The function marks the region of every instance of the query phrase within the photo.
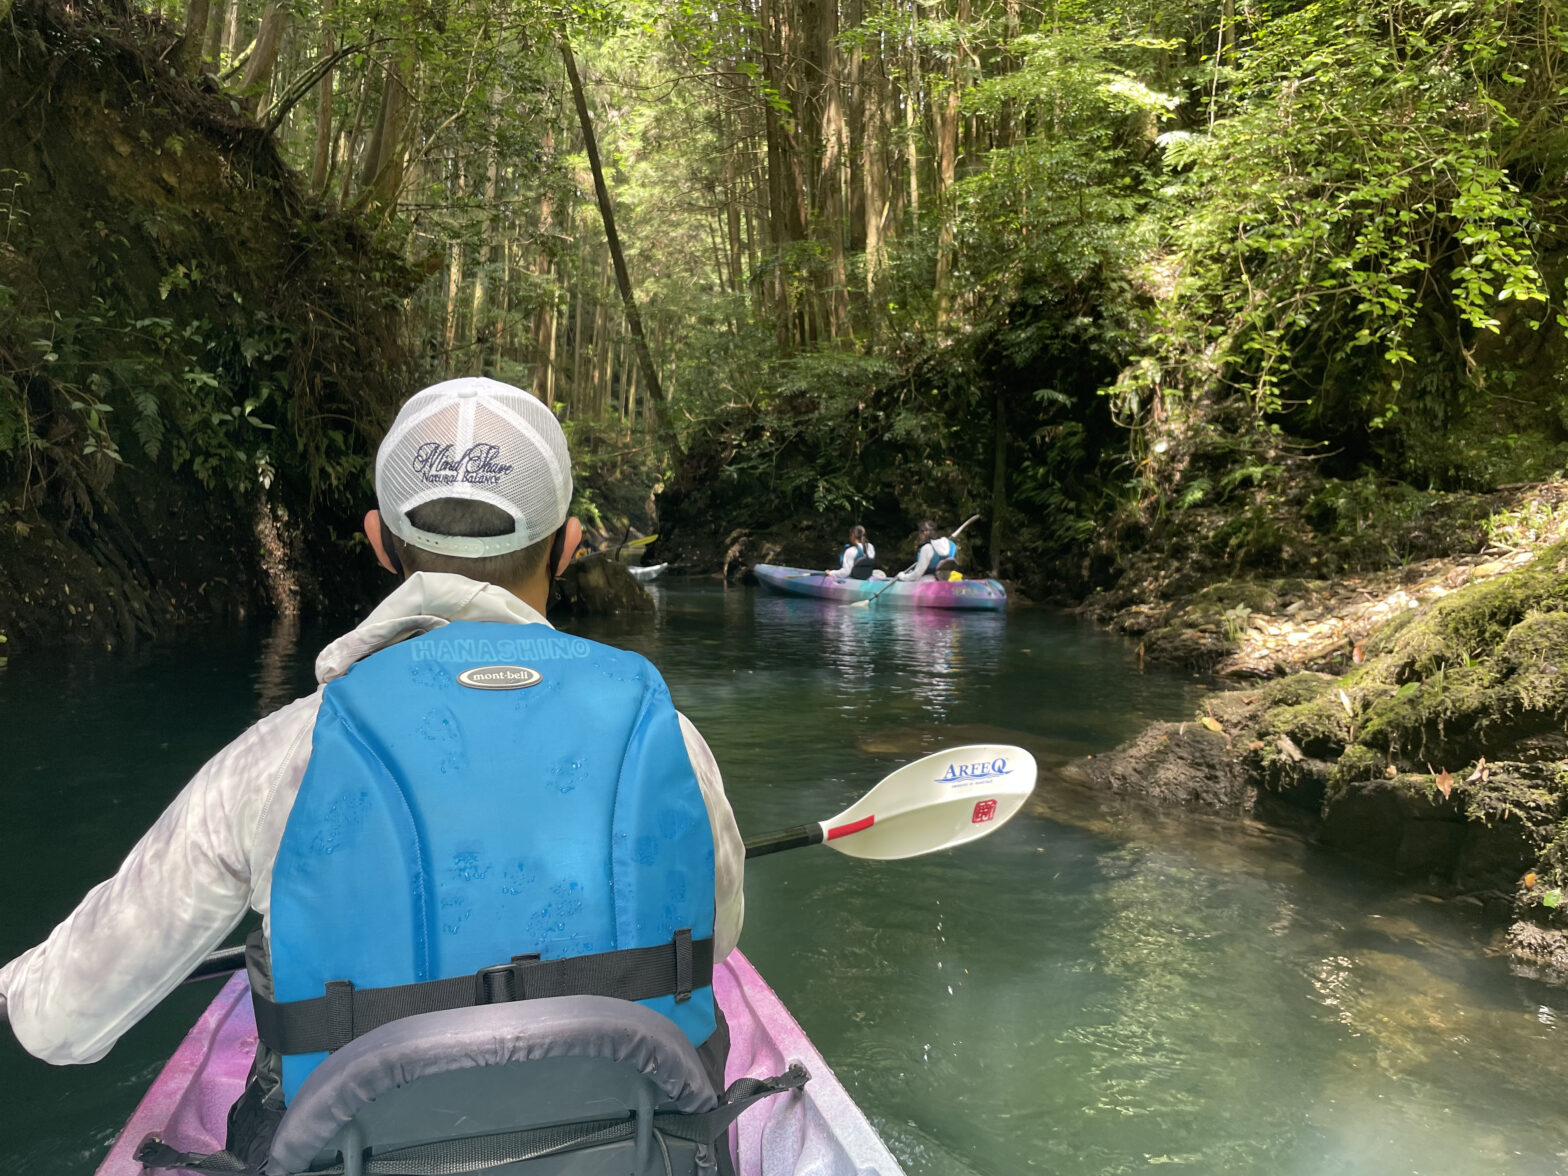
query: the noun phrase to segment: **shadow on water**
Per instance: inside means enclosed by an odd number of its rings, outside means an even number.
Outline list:
[[[973,741],[1015,741],[1040,759],[1043,783],[1024,813],[980,845],[904,863],[863,863],[821,849],[760,859],[748,871],[746,949],[774,983],[912,1173],[1086,1176],[1136,1172],[1558,1176],[1568,1171],[1561,992],[1516,977],[1488,951],[1488,929],[1262,826],[1144,810],[1063,785],[1051,769],[1129,737],[1151,718],[1189,714],[1203,686],[1190,678],[1139,672],[1131,645],[1045,611],[976,616],[866,609],[676,584],[660,588],[656,616],[578,624],[581,633],[648,653],[717,753],[741,827],[754,833],[836,813],[896,765],[938,747]],[[115,864],[203,759],[261,713],[311,688],[312,658],[330,634],[281,625],[269,631],[214,632],[129,659],[74,657],[60,663],[16,662],[0,676],[0,767],[9,811],[0,833],[0,956],[30,945]],[[179,992],[95,1066],[53,1070],[0,1043],[0,1164],[14,1172],[86,1173],[212,990],[195,985]]]

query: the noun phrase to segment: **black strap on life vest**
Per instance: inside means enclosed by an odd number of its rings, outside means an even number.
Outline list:
[[[419,1145],[376,1153],[364,1160],[361,1170],[366,1176],[455,1176],[635,1138],[638,1123],[634,1115],[511,1131]],[[743,1112],[763,1099],[805,1086],[810,1073],[797,1061],[782,1075],[766,1079],[743,1077],[731,1085],[716,1108],[699,1113],[660,1112],[653,1115],[653,1131],[670,1138],[717,1146],[731,1125]],[[175,1168],[221,1176],[250,1176],[261,1171],[228,1152],[197,1154],[177,1151],[152,1134],[139,1145],[134,1158],[147,1168],[166,1169]],[[342,1163],[311,1172],[310,1176],[342,1176]]]
[[[253,983],[252,996],[259,1039],[276,1052],[292,1055],[336,1050],[385,1023],[413,1015],[483,1005],[559,996],[591,995],[636,1001],[671,995],[680,1003],[690,998],[693,990],[712,986],[713,939],[692,940],[689,928],[677,931],[670,943],[545,961],[533,955],[514,956],[509,963],[493,965],[463,976],[377,988],[357,988],[349,981],[328,981],[324,996],[280,1003],[258,994]]]

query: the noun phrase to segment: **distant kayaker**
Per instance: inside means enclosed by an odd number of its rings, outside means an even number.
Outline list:
[[[828,570],[826,574],[835,579],[850,579],[861,580],[870,579],[878,569],[875,546],[868,541],[864,526],[857,524],[850,529],[848,543],[842,551],[840,567]]]
[[[566,438],[551,411],[523,389],[472,377],[428,387],[406,403],[380,446],[374,471],[378,504],[363,520],[374,558],[401,582],[356,629],[327,646],[315,663],[319,689],[261,720],[206,763],[106,883],[92,890],[46,940],[0,969],[0,990],[15,1036],[29,1052],[56,1065],[97,1061],[254,909],[263,919],[247,950],[261,1042],[246,1093],[231,1113],[229,1149],[247,1163],[262,1158],[285,1103],[327,1051],[384,1021],[427,1011],[523,998],[524,972],[534,992],[580,992],[589,975],[600,994],[641,1000],[679,1025],[722,1089],[729,1034],[711,996],[712,965],[733,950],[742,926],[744,849],[709,746],[673,705],[656,668],[639,656],[555,631],[543,617],[551,580],[566,568],[580,539]]]
[[[958,570],[957,558],[959,549],[956,541],[941,534],[935,523],[927,518],[919,524],[918,532],[921,543],[915,563],[911,568],[897,575],[899,580],[914,580],[924,578],[945,580]]]

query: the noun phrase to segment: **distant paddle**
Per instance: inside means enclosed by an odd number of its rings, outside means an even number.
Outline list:
[[[852,857],[876,860],[904,859],[958,846],[990,834],[1013,817],[1033,791],[1037,771],[1034,757],[1021,747],[997,744],[974,744],[941,751],[897,769],[846,810],[829,819],[745,840],[746,859],[826,842],[832,848]],[[236,946],[217,950],[203,959],[186,978],[186,983],[225,975],[245,968],[245,947]],[[0,1024],[7,1020],[5,1000],[0,996]]]
[[[849,607],[867,607],[894,584],[900,582],[897,576],[889,579],[888,583],[871,596],[864,600],[852,602]],[[956,538],[969,525],[980,518],[979,514],[974,514],[946,537],[950,539]],[[904,572],[912,571],[916,565],[911,564]]]
[[[823,842],[849,856],[879,860],[908,858],[954,847],[987,835],[1013,817],[1035,788],[1036,764],[1029,752],[1012,745],[974,744],[941,751],[897,769],[848,809],[829,819],[745,840],[747,859]]]

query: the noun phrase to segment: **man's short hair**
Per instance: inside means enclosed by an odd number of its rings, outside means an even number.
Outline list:
[[[393,535],[400,560],[408,572],[438,572],[459,574],[474,580],[504,585],[521,583],[534,575],[547,558],[554,537],[553,533],[530,546],[506,554],[477,558],[459,558],[416,547]],[[487,537],[512,533],[515,528],[513,519],[503,510],[483,501],[442,497],[408,510],[407,518],[418,529],[442,536]]]

